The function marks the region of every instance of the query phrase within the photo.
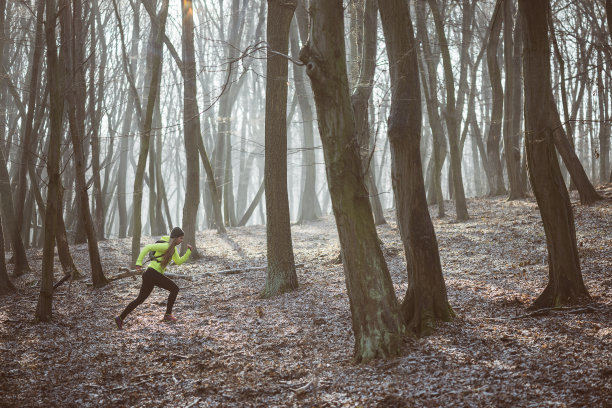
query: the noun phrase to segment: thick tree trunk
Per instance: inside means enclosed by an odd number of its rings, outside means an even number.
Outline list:
[[[450,168],[452,172],[452,180],[448,180],[452,185],[455,197],[456,213],[457,220],[463,221],[469,218],[463,185],[461,163],[461,158],[459,146],[458,120],[456,109],[454,80],[448,43],[444,29],[442,18],[437,2],[439,0],[427,0],[432,11],[437,34],[441,49],[443,62],[446,93],[446,112],[445,119],[447,126],[450,151],[450,159],[451,163]]]
[[[533,304],[531,308],[542,308],[577,302],[590,297],[583,282],[580,267],[573,215],[568,193],[563,180],[557,159],[553,138],[554,129],[560,127],[560,123],[552,91],[550,75],[550,53],[546,17],[546,12],[549,5],[548,0],[519,0],[519,8],[522,19],[525,36],[523,58],[524,67],[525,117],[526,149],[530,180],[541,214],[547,240],[549,268],[549,282],[544,291]]]
[[[272,297],[297,288],[298,284],[291,237],[287,183],[287,90],[288,64],[286,58],[278,54],[287,55],[290,24],[297,4],[297,0],[268,0],[267,33],[268,46],[266,78],[265,153],[265,176],[267,243],[268,266],[265,287],[261,297]]]
[[[417,334],[428,334],[433,328],[437,319],[448,320],[454,315],[448,303],[435,233],[428,210],[423,179],[420,152],[421,126],[421,99],[416,47],[408,4],[402,0],[389,0],[380,2],[380,13],[389,59],[392,97],[390,114],[388,122],[388,134],[391,147],[393,188],[395,195],[397,218],[406,256],[408,279],[408,287],[402,308],[407,325]]]
[[[488,32],[487,57],[487,63],[492,92],[492,107],[488,134],[486,139],[487,153],[487,157],[492,174],[492,185],[490,185],[489,195],[494,196],[506,194],[503,177],[503,172],[500,155],[500,141],[502,134],[502,124],[504,97],[501,82],[501,75],[498,63],[499,36],[501,31],[503,18],[502,7],[504,0],[498,0],[494,9]]]
[[[182,6],[182,57],[184,72],[184,109],[183,113],[186,174],[186,191],[183,209],[183,227],[185,234],[185,242],[193,244],[192,258],[197,259],[201,257],[195,245],[196,241],[195,235],[197,223],[197,214],[200,196],[199,185],[200,172],[197,145],[200,134],[200,123],[197,99],[196,65],[194,39],[193,5],[191,0],[181,0]],[[186,252],[186,245],[182,245],[181,253]]]
[[[312,82],[326,166],[327,177],[341,248],[345,277],[351,310],[353,331],[355,338],[355,359],[360,363],[376,358],[391,357],[399,353],[405,327],[402,321],[393,286],[387,266],[379,244],[367,192],[363,178],[353,115],[349,94],[344,37],[343,4],[341,0],[313,0],[310,7],[311,28],[309,41],[301,51],[300,58],[307,66],[306,70]]]
[[[58,61],[55,31],[57,8],[54,0],[47,0],[47,5],[45,29],[46,33],[47,55],[47,77],[50,85],[49,112],[50,123],[49,128],[50,133],[48,146],[47,161],[48,185],[44,232],[45,236],[43,250],[42,271],[40,292],[35,315],[37,321],[45,322],[51,320],[52,314],[54,263],[55,231],[58,211],[61,211],[61,205],[58,201],[58,191],[60,184],[60,149],[61,143],[64,106],[64,78],[63,53],[61,53]],[[66,8],[63,13],[69,12]]]

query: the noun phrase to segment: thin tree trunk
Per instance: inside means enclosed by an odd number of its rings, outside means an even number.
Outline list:
[[[443,25],[442,17],[436,0],[428,0],[431,9],[433,14],[436,30],[442,53],[447,101],[446,102],[446,112],[445,119],[447,126],[450,151],[450,155],[452,174],[452,183],[455,196],[456,214],[457,220],[463,221],[469,218],[463,185],[461,163],[461,158],[459,147],[458,120],[456,109],[454,80],[453,75],[449,48]]]
[[[182,8],[182,56],[184,71],[184,107],[183,112],[185,156],[186,163],[186,190],[182,222],[186,243],[193,243],[192,257],[196,259],[201,257],[195,245],[196,241],[195,235],[197,223],[197,213],[199,205],[200,192],[199,190],[200,166],[198,158],[197,143],[200,133],[200,119],[197,101],[196,62],[195,55],[193,9],[191,0],[181,0]],[[182,253],[186,252],[186,245],[182,245]]]
[[[64,105],[63,91],[64,87],[64,78],[63,53],[61,53],[58,61],[55,30],[57,10],[55,0],[46,0],[46,22],[45,26],[47,50],[47,76],[50,86],[49,106],[50,130],[47,159],[48,183],[44,233],[45,234],[42,265],[41,286],[35,316],[37,321],[45,322],[51,320],[52,314],[54,263],[55,231],[57,219],[57,212],[61,210],[61,203],[57,202],[60,182],[60,151]],[[67,8],[63,12],[68,12]]]
[[[434,197],[432,201],[438,205],[438,217],[441,218],[445,217],[444,199],[442,189],[442,169],[447,153],[447,148],[446,139],[439,112],[439,105],[437,95],[438,84],[437,71],[437,65],[438,58],[434,59],[430,46],[430,42],[427,30],[425,15],[425,2],[417,2],[416,7],[417,37],[422,45],[423,54],[423,58],[419,60],[419,63],[425,62],[427,72],[424,68],[420,68],[422,72],[421,79],[423,92],[425,97],[429,123],[432,132],[433,162],[432,172]]]
[[[141,143],[134,183],[133,213],[132,220],[132,244],[131,248],[132,262],[134,264],[140,251],[140,240],[142,232],[142,201],[144,172],[148,154],[152,124],[154,107],[158,96],[161,79],[162,61],[163,48],[162,44],[165,33],[165,29],[168,12],[168,0],[163,0],[159,15],[155,18],[151,18],[152,26],[154,27],[153,40],[154,49],[152,54],[151,69],[152,73],[146,109],[142,126]]]
[[[8,275],[6,264],[5,251],[5,245],[1,215],[0,217],[0,296],[10,293],[15,292],[16,290]]]
[[[74,11],[65,0],[60,0],[60,19],[62,43],[61,51],[64,59],[65,77],[70,85],[65,93],[70,131],[74,154],[76,185],[76,191],[80,217],[87,239],[92,276],[92,282],[95,287],[105,286],[108,282],[103,272],[97,242],[97,238],[90,211],[85,173],[86,169],[85,162],[85,155],[83,147],[84,131],[84,106],[85,100],[83,67],[82,50],[75,46],[76,53],[72,53],[72,48],[80,39],[73,36],[80,33],[81,21],[80,3],[76,2]],[[71,31],[74,26],[75,32]]]
[[[520,115],[520,110],[514,110],[515,105],[512,103],[514,99],[514,94],[517,90],[513,83],[521,78],[516,74],[517,68],[515,65],[513,40],[514,16],[514,0],[503,0],[503,17],[504,29],[503,33],[504,45],[505,88],[503,105],[504,109],[503,136],[505,151],[506,166],[509,184],[509,200],[524,198],[525,194],[520,181],[520,151],[518,143],[518,130],[515,126],[514,116]]]
[[[489,129],[486,141],[487,149],[487,158],[489,162],[489,168],[492,172],[492,185],[490,185],[489,195],[494,196],[506,194],[503,177],[503,171],[500,156],[500,141],[502,134],[502,124],[504,97],[501,81],[501,75],[498,63],[499,37],[501,31],[503,19],[503,12],[502,8],[504,0],[498,0],[494,9],[488,32],[487,55],[487,62],[488,70],[492,91],[492,106]]]
[[[360,54],[360,70],[351,99],[354,113],[357,136],[364,175],[374,215],[375,226],[386,224],[379,196],[374,182],[370,148],[371,130],[368,118],[369,100],[372,92],[376,62],[377,18],[377,0],[365,0],[365,9],[360,13],[361,17],[356,19],[358,25],[363,25],[362,43],[362,50]]]

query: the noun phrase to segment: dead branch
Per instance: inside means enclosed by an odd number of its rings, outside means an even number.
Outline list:
[[[204,276],[225,275],[229,275],[238,274],[244,272],[259,270],[265,270],[268,266],[262,266],[258,267],[251,267],[232,269],[223,270],[217,271],[205,272],[197,276]],[[304,264],[296,264],[295,267],[297,268],[304,267]]]

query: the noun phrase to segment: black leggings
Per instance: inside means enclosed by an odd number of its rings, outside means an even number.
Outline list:
[[[139,305],[145,301],[151,293],[155,285],[171,292],[168,298],[166,314],[171,314],[175,300],[179,291],[179,287],[170,279],[152,268],[148,268],[142,275],[142,285],[138,297],[127,306],[120,316],[123,321],[127,316],[130,313]]]

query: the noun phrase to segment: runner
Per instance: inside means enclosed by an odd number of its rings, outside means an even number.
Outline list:
[[[167,303],[167,309],[162,321],[173,322],[177,320],[172,314],[172,309],[179,290],[178,286],[170,279],[164,275],[165,270],[171,259],[178,265],[184,263],[190,256],[192,249],[191,245],[187,245],[188,249],[181,258],[176,247],[182,243],[184,238],[184,233],[180,227],[173,228],[169,237],[167,236],[162,237],[163,242],[146,245],[141,251],[136,262],[136,269],[141,270],[144,257],[148,252],[154,252],[154,257],[149,266],[142,275],[142,283],[138,297],[130,303],[120,315],[115,317],[115,322],[119,330],[122,330],[125,318],[139,305],[145,301],[151,293],[154,287],[157,286],[170,291]]]

